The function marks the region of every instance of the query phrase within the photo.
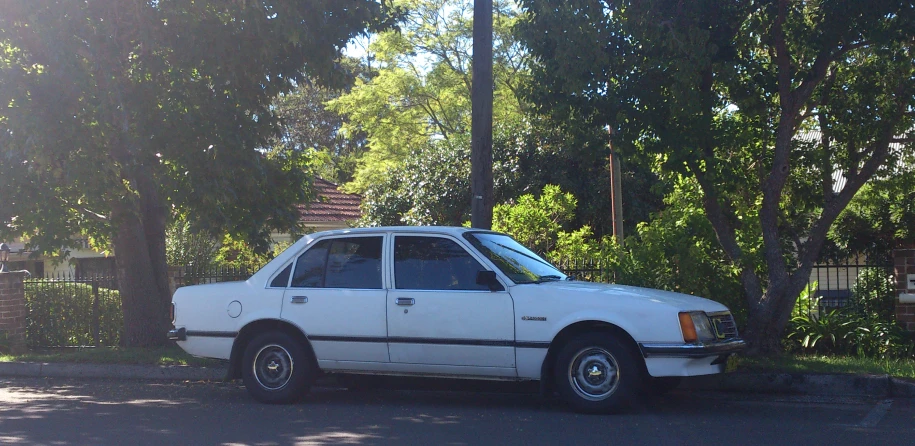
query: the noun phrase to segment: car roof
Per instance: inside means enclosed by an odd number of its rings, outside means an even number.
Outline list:
[[[313,238],[328,236],[350,234],[365,234],[395,232],[430,233],[440,233],[450,234],[456,236],[468,232],[489,231],[481,229],[463,227],[447,226],[382,226],[378,227],[348,228],[324,231],[308,234]]]

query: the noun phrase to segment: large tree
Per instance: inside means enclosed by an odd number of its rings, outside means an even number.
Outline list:
[[[378,21],[382,5],[375,1],[297,0],[224,1],[166,0],[11,0],[0,3],[0,185],[4,197],[0,219],[2,236],[23,235],[31,239],[31,248],[51,253],[69,245],[72,234],[89,234],[97,245],[111,244],[115,255],[125,321],[125,344],[135,346],[163,344],[168,322],[169,287],[166,272],[165,228],[168,217],[176,212],[210,228],[264,241],[271,228],[291,228],[298,220],[295,206],[308,198],[302,159],[295,152],[272,149],[268,142],[278,125],[270,105],[273,98],[306,78],[334,80],[335,63],[347,41]]]
[[[696,0],[566,1],[522,0],[529,19],[519,30],[539,61],[534,76],[542,81],[533,95],[538,103],[549,106],[553,116],[587,122],[596,127],[611,126],[616,144],[625,153],[653,154],[664,171],[694,178],[701,188],[705,213],[725,254],[740,272],[750,314],[744,334],[755,353],[780,352],[780,340],[797,296],[805,286],[832,224],[854,196],[888,158],[895,141],[911,152],[912,142],[904,136],[912,129],[915,100],[915,9],[910,1]],[[805,143],[798,132],[817,130],[822,137],[814,144]],[[842,171],[847,180],[841,190],[834,190],[833,173]]]

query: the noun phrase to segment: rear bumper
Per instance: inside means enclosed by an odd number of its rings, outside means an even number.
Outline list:
[[[168,340],[181,341],[186,341],[187,339],[186,329],[183,327],[181,328],[173,329],[168,331],[167,336]]]
[[[746,347],[746,343],[741,339],[731,339],[726,341],[708,344],[676,344],[654,343],[640,343],[639,346],[645,358],[658,357],[691,358],[698,358],[716,356],[726,356],[743,351]]]

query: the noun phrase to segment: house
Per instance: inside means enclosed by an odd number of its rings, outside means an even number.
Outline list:
[[[26,241],[18,239],[8,243],[11,249],[8,270],[28,270],[33,277],[60,276],[70,276],[81,277],[101,275],[111,275],[115,272],[114,256],[93,250],[86,239],[76,239],[77,249],[71,250],[67,260],[56,264],[48,257],[30,258],[31,252],[25,250]],[[306,228],[306,233],[351,227],[353,223],[361,217],[361,196],[340,191],[338,185],[317,177],[314,182],[315,200],[311,204],[299,206],[301,221]],[[294,241],[298,238],[290,234],[275,233],[271,235],[274,243]]]

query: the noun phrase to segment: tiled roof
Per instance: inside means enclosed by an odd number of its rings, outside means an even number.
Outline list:
[[[316,200],[306,206],[300,206],[301,216],[301,222],[318,222],[333,221],[340,222],[360,219],[361,215],[360,205],[363,198],[359,195],[340,192],[337,185],[317,177],[314,182],[314,188],[316,195]]]

